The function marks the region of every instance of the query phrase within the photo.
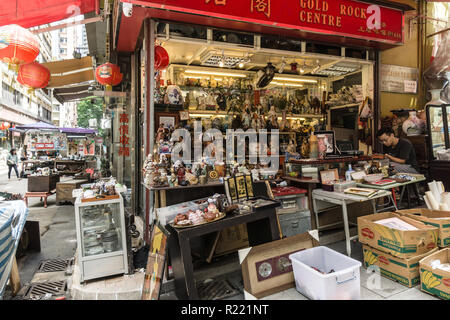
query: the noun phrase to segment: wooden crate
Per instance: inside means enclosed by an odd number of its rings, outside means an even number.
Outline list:
[[[48,176],[28,176],[28,187],[27,191],[30,192],[50,192],[55,189],[56,189],[56,185],[60,180],[60,179],[59,175],[52,175]]]
[[[66,181],[57,183],[56,188],[56,203],[66,202],[64,201],[70,202],[73,204],[75,203],[75,199],[72,195],[72,191],[80,188],[82,184],[88,183],[88,180],[73,180],[71,181]]]

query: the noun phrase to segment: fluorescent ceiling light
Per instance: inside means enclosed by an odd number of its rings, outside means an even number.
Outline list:
[[[185,70],[185,73],[196,74],[213,75],[220,76],[237,77],[242,78],[246,78],[247,76],[243,74],[233,73],[226,73],[218,72],[206,71],[198,70],[200,71],[194,70]]]
[[[196,76],[192,76],[184,75],[184,78],[199,79],[207,78],[209,77]]]
[[[191,113],[190,111],[190,117],[194,117],[192,118],[199,117],[205,117],[209,118],[214,116],[215,117],[221,117],[225,118],[226,116],[227,115],[217,114],[199,114]]]
[[[273,80],[280,80],[287,81],[300,82],[317,83],[317,80],[308,79],[296,78],[292,78],[278,77],[274,77]]]
[[[304,86],[300,84],[290,83],[284,83],[276,82],[272,81],[271,84],[285,86],[299,87],[303,87]]]

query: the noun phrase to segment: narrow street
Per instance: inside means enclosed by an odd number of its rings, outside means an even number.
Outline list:
[[[43,202],[39,202],[39,198],[33,198],[29,199],[29,213],[27,221],[39,221],[40,241],[41,252],[35,252],[27,251],[24,256],[20,257],[17,261],[21,280],[22,287],[31,282],[42,260],[57,259],[70,259],[74,256],[76,248],[76,232],[74,212],[74,205],[68,204],[56,205],[55,200],[57,196],[53,195],[48,198],[48,207],[44,208]],[[27,189],[27,179],[18,180],[13,172],[10,180],[8,180],[7,168],[4,164],[0,164],[0,191],[14,193],[20,193],[24,195]],[[8,299],[8,289],[5,293],[5,299]],[[63,176],[62,181],[65,181]]]

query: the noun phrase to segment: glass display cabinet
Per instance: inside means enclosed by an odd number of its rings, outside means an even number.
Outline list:
[[[79,196],[76,200],[75,205],[78,253],[78,263],[81,275],[80,282],[93,279],[124,273],[128,273],[128,268],[126,244],[126,234],[123,199],[121,195],[116,199],[104,200],[83,202]]]
[[[428,135],[429,143],[429,156],[430,162],[429,167],[430,179],[441,181],[444,183],[446,190],[450,190],[450,134],[449,130],[450,112],[450,104],[444,104],[440,105],[426,105]]]

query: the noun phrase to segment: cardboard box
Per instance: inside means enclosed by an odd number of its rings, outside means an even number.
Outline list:
[[[301,234],[271,242],[256,246],[250,248],[245,258],[241,259],[242,263],[241,265],[245,292],[250,294],[258,299],[296,286],[291,262],[288,256],[293,253],[306,249],[319,246],[319,242],[308,232]],[[262,277],[260,271],[262,269],[266,271],[265,277]]]
[[[372,247],[400,258],[409,258],[427,253],[437,247],[438,228],[426,225],[414,219],[390,212],[385,212],[359,217],[357,220],[359,241]],[[391,228],[375,223],[376,221],[389,218],[397,218],[417,228],[418,230],[405,231]]]
[[[438,246],[442,248],[446,247],[450,245],[450,211],[441,211],[431,210],[424,208],[416,208],[414,209],[400,210],[396,213],[415,219],[424,223],[424,224],[433,226],[439,228],[438,239]],[[449,218],[447,219],[439,219],[441,218]]]
[[[440,249],[436,248],[425,254],[406,259],[399,258],[376,249],[367,245],[363,245],[364,265],[366,269],[373,265],[375,265],[379,267],[381,275],[389,279],[399,282],[399,283],[408,287],[412,287],[418,285],[420,282],[419,261]]]
[[[443,299],[450,300],[450,272],[437,268],[433,269],[431,266],[431,262],[435,260],[439,260],[442,264],[446,263],[450,263],[450,248],[446,248],[439,251],[422,259],[419,263],[420,267],[421,285],[421,290],[430,294],[434,295]]]

